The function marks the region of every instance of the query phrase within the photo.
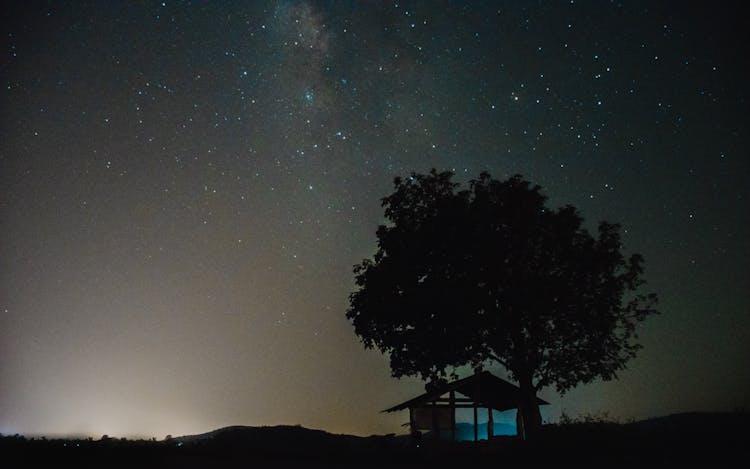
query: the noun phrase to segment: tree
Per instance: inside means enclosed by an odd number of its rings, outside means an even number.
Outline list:
[[[611,380],[638,351],[636,325],[655,312],[656,295],[637,293],[642,284],[643,258],[636,253],[627,258],[621,252],[619,225],[601,222],[595,237],[583,227],[583,219],[572,205],[550,210],[540,189],[517,175],[501,182],[484,172],[463,191],[452,179],[453,173],[433,171],[394,179],[395,192],[381,200],[389,224],[377,228],[378,249],[373,259],[365,259],[354,268],[356,285],[346,315],[366,348],[376,348],[389,356],[393,376],[419,376],[430,384],[456,375],[456,367],[497,362],[518,382],[521,393],[519,409],[527,438],[534,435],[542,423],[535,397],[538,390],[552,385],[562,394],[579,384],[598,379]]]

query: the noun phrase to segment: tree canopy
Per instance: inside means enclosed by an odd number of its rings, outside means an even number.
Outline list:
[[[643,260],[639,254],[623,255],[618,225],[601,221],[595,236],[583,227],[583,218],[572,205],[550,210],[539,186],[533,185],[518,175],[502,181],[483,173],[464,190],[452,180],[453,172],[430,172],[394,180],[394,192],[381,200],[389,224],[377,228],[378,249],[373,258],[364,260],[354,268],[357,290],[351,294],[347,315],[365,346],[389,354],[393,376],[419,376],[429,382],[444,379],[462,365],[499,362],[519,384],[523,397],[519,406],[529,430],[541,424],[534,398],[537,390],[551,385],[562,394],[578,384],[598,379],[611,380],[639,350],[635,326],[655,311],[656,295],[639,293],[642,284]]]

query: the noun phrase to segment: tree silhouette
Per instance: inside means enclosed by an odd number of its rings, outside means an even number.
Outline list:
[[[381,200],[389,225],[382,225],[377,229],[378,249],[373,259],[365,259],[354,268],[357,288],[351,295],[347,314],[365,347],[388,353],[393,376],[419,376],[429,383],[456,376],[456,368],[468,364],[476,366],[495,361],[504,366],[521,388],[519,433],[531,438],[542,424],[535,396],[542,387],[553,386],[561,393],[597,378],[612,380],[641,346],[637,342],[636,325],[655,311],[656,295],[636,293],[641,284],[643,258],[636,253],[625,259],[622,253],[618,225],[601,222],[595,237],[582,227],[583,219],[572,205],[549,210],[539,186],[533,186],[518,175],[501,182],[484,172],[464,190],[451,180],[454,173],[431,171],[428,175],[416,174],[394,180],[395,192]]]

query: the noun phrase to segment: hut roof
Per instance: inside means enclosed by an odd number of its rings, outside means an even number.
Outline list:
[[[480,407],[490,407],[496,410],[501,411],[518,408],[520,388],[504,380],[493,375],[487,371],[483,371],[465,378],[441,385],[428,392],[385,410],[382,412],[392,412],[425,405],[437,399],[441,396],[451,391],[456,391],[471,399]],[[549,403],[537,397],[537,405],[548,405]]]

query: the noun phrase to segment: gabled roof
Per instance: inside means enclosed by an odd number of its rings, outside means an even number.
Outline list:
[[[426,393],[385,410],[382,412],[392,412],[414,407],[419,407],[435,400],[444,394],[454,390],[472,399],[480,407],[490,407],[496,410],[501,411],[518,408],[520,388],[504,380],[493,375],[487,371],[483,371],[477,374],[442,385]],[[549,403],[537,397],[537,405],[548,405]]]

